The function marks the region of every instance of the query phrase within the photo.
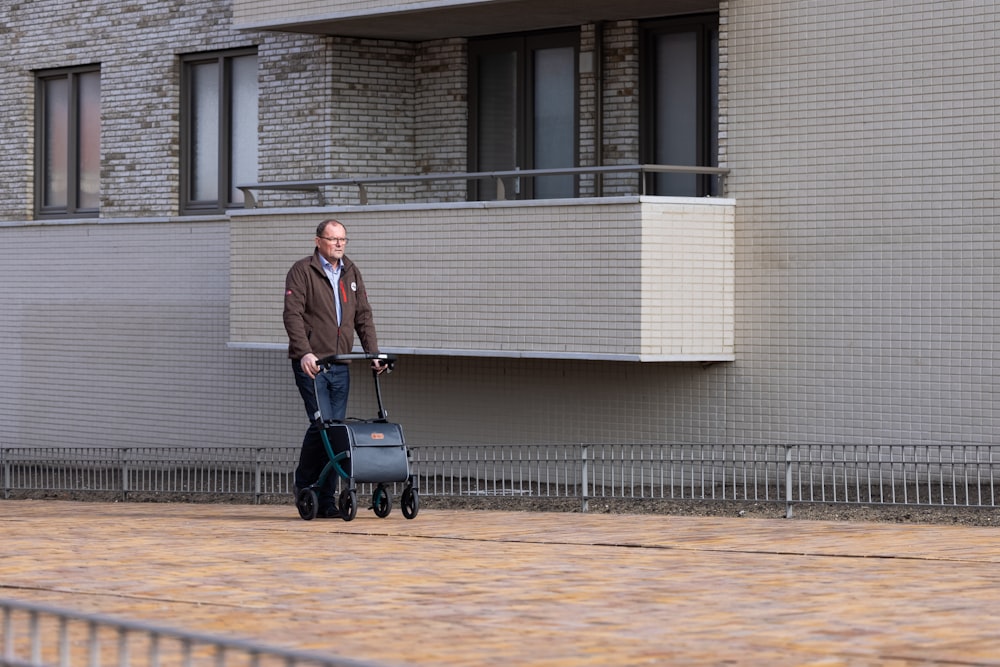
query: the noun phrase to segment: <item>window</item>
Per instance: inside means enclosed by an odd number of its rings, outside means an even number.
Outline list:
[[[257,182],[258,142],[258,91],[257,58],[255,49],[187,56],[182,59],[181,209],[183,213],[217,213],[243,205],[242,192],[236,187]]]
[[[100,71],[98,65],[41,72],[36,77],[36,110],[35,209],[37,217],[96,217],[99,211],[100,159]]]
[[[642,161],[667,165],[692,166],[718,166],[718,32],[717,15],[644,23],[643,46],[643,152]],[[664,195],[693,196],[719,195],[718,177],[707,175],[666,173],[651,175],[646,192]]]
[[[575,31],[470,41],[470,112],[469,163],[471,171],[495,171],[573,167],[577,165],[577,70],[579,33]],[[533,178],[504,178],[506,197],[523,199],[573,197],[577,192],[576,178],[571,175],[552,175]],[[470,183],[469,197],[473,200],[493,199],[496,193],[492,178]]]

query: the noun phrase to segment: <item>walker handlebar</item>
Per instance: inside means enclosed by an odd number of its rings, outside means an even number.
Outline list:
[[[359,360],[377,360],[382,362],[392,369],[397,359],[396,355],[381,353],[349,353],[345,354],[339,354],[329,355],[319,360],[318,365],[324,368],[328,368],[334,364],[343,363]]]
[[[379,377],[380,372],[391,373],[397,359],[396,355],[380,353],[349,353],[329,355],[317,361],[319,365],[323,370],[328,370],[335,364],[358,360],[378,360],[384,364],[384,369],[372,369],[378,409],[378,421],[387,421],[388,413],[383,406]]]

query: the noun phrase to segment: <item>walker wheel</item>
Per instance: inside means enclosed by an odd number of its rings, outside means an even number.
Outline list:
[[[308,521],[316,518],[318,513],[318,501],[317,496],[314,490],[307,488],[300,491],[296,503],[299,514],[302,519]]]
[[[392,499],[390,493],[383,485],[379,484],[373,494],[372,509],[379,518],[385,518],[389,516],[392,508]]]
[[[346,489],[341,492],[339,499],[339,509],[341,514],[341,518],[345,521],[350,521],[355,518],[358,506],[356,491]]]
[[[401,498],[401,509],[402,513],[406,519],[412,519],[417,516],[419,509],[419,499],[417,491],[408,486],[403,492]]]

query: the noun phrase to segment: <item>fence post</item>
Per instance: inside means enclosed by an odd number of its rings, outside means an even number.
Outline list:
[[[256,448],[254,451],[255,455],[254,460],[254,504],[260,504],[261,493],[261,479],[262,475],[261,466],[261,458],[262,452],[261,448]]]
[[[9,452],[6,448],[0,451],[0,457],[3,461],[3,495],[4,499],[8,499],[11,485],[11,472],[10,467]]]
[[[121,481],[122,497],[123,502],[127,501],[129,490],[129,480],[128,453],[130,448],[126,447],[121,449],[121,473],[122,479]]]
[[[582,448],[582,512],[586,513],[589,509],[589,483],[588,446],[583,443]]]
[[[791,519],[793,515],[792,496],[792,489],[793,485],[792,478],[792,463],[791,454],[793,446],[784,446],[785,450],[785,499],[786,503],[785,514],[785,518]]]

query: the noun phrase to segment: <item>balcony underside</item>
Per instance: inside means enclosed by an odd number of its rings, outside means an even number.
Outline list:
[[[431,1],[404,3],[381,0],[362,2],[355,0],[301,0],[295,3],[252,0],[233,0],[233,25],[241,29],[265,29],[356,37],[414,41],[569,27],[592,22],[659,17],[675,14],[718,10],[718,1],[685,0],[548,0],[543,3],[532,0]]]
[[[231,211],[230,345],[237,347],[285,348],[286,340],[281,318],[283,277],[292,262],[312,252],[314,228],[318,221],[333,216],[346,224],[351,239],[347,254],[360,265],[375,312],[382,351],[435,355],[660,361],[721,361],[734,359],[734,201],[725,199],[646,197],[393,206],[359,206]]]

